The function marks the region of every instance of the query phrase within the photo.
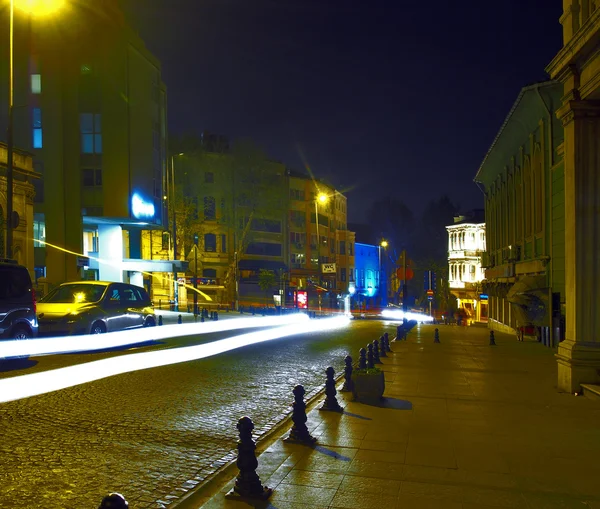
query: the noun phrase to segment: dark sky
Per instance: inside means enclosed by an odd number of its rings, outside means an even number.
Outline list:
[[[163,79],[168,89],[170,131],[176,133],[207,130],[235,138],[250,137],[271,156],[298,170],[308,164],[317,178],[326,178],[339,189],[347,191],[350,221],[361,221],[368,206],[380,195],[393,194],[419,213],[427,202],[445,193],[464,210],[483,206],[482,194],[471,181],[522,86],[547,79],[544,69],[561,46],[561,0],[518,0],[453,2],[446,0],[371,0],[367,2],[339,0],[123,0],[148,48],[162,61]]]

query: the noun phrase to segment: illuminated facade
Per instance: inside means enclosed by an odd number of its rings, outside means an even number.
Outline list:
[[[355,260],[354,289],[352,292],[352,308],[363,311],[375,308],[380,300],[380,283],[381,267],[380,246],[360,243],[355,243]]]
[[[13,153],[13,217],[18,217],[18,223],[13,232],[13,258],[19,263],[27,267],[33,279],[34,271],[34,259],[33,244],[30,240],[33,236],[33,210],[34,188],[32,182],[41,176],[33,171],[32,157],[28,153],[15,149]],[[6,236],[6,214],[7,188],[6,177],[7,149],[5,143],[0,143],[0,257],[4,257]]]
[[[114,0],[83,8],[74,2],[54,15],[61,20],[30,17],[18,11],[15,15],[15,105],[14,144],[33,153],[33,169],[43,176],[36,182],[34,230],[39,233],[35,238],[35,270],[38,277],[45,276],[50,285],[84,277],[149,285],[150,277],[141,273],[172,270],[170,265],[142,260],[142,231],[150,229],[162,229],[164,220],[163,183],[166,167],[166,91],[161,79],[160,64],[147,50],[139,37],[127,25]],[[1,109],[0,122],[4,122],[6,111]],[[6,61],[2,45],[2,63]],[[7,82],[3,75],[1,87]],[[85,257],[97,257],[100,262]],[[0,88],[4,98],[6,89]]]
[[[561,156],[564,162],[564,205],[560,208],[564,227],[564,285],[566,324],[565,338],[558,346],[558,389],[570,393],[580,391],[583,383],[600,384],[600,301],[597,297],[600,271],[600,259],[597,255],[600,224],[598,201],[600,194],[600,145],[597,140],[600,129],[600,106],[598,99],[600,92],[600,7],[597,1],[579,0],[563,0],[564,12],[560,19],[563,29],[563,46],[545,70],[560,84],[557,116],[564,131],[564,142],[561,148]]]
[[[485,268],[485,279],[482,284],[484,293],[489,295],[489,315],[488,326],[492,329],[515,333],[523,327],[526,333],[550,347],[556,347],[562,338],[561,318],[564,314],[565,290],[565,182],[563,162],[563,129],[555,114],[560,105],[562,93],[560,84],[552,81],[532,85],[522,89],[479,169],[475,179],[485,194],[486,252],[481,263]]]
[[[485,278],[481,263],[482,255],[486,248],[485,236],[486,232],[483,220],[484,211],[480,210],[465,216],[457,216],[453,225],[446,227],[449,239],[448,248],[448,283],[452,295],[457,298],[458,308],[462,309],[468,324],[474,322],[487,321],[488,301],[488,296],[482,293],[481,281]]]

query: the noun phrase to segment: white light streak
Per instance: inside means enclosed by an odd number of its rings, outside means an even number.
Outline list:
[[[381,316],[388,318],[402,320],[405,316],[407,320],[414,320],[421,323],[426,322],[433,322],[433,317],[419,313],[409,312],[404,313],[401,309],[385,309],[381,311]]]
[[[246,328],[267,327],[278,326],[309,321],[308,315],[299,313],[272,317],[258,317],[238,318],[219,321],[189,323],[183,324],[157,326],[111,332],[106,334],[68,336],[63,337],[40,338],[29,340],[14,340],[0,341],[0,359],[5,358],[33,356],[101,350],[177,337],[206,334],[231,330]]]
[[[21,399],[47,393],[125,373],[196,360],[212,356],[246,346],[285,337],[313,332],[322,332],[347,326],[350,322],[349,317],[341,316],[340,317],[315,320],[304,320],[300,322],[271,329],[244,334],[200,345],[126,355],[81,364],[73,366],[0,380],[0,403]]]

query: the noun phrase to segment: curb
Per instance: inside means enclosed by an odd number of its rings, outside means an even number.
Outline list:
[[[229,461],[215,472],[209,476],[197,486],[191,489],[177,501],[168,507],[175,509],[198,509],[221,491],[225,485],[235,478],[237,474],[237,453],[236,458]],[[274,443],[288,433],[291,426],[292,413],[290,409],[285,417],[262,435],[256,441],[256,453],[257,459]],[[325,392],[324,386],[307,399],[306,405],[306,412],[307,414],[317,406]],[[335,381],[337,386],[344,376],[344,371],[336,377]]]

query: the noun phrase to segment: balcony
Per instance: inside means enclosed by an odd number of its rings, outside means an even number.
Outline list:
[[[511,245],[502,249],[502,254],[503,262],[516,262],[520,260],[521,256],[521,246],[517,245]]]
[[[496,266],[495,253],[490,253],[486,251],[482,253],[482,257],[481,266],[484,268],[488,268]]]

